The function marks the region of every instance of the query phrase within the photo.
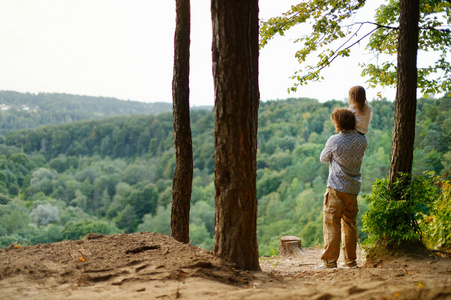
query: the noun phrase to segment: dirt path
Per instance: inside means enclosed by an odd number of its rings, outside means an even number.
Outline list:
[[[0,299],[197,299],[392,299],[451,299],[451,259],[433,255],[426,257],[403,257],[356,269],[343,269],[319,270],[314,268],[319,264],[321,249],[303,248],[303,256],[295,259],[286,259],[278,257],[261,257],[260,262],[262,272],[241,272],[206,251],[191,245],[182,244],[165,235],[144,232],[109,236],[91,235],[84,240],[4,249],[0,249]],[[360,252],[358,258],[359,265],[365,265]]]

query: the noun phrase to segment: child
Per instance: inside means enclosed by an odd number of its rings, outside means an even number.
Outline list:
[[[355,116],[356,120],[356,130],[364,135],[368,132],[368,126],[372,119],[373,114],[372,109],[368,104],[366,100],[366,96],[365,89],[361,86],[353,86],[349,91],[349,97],[348,101],[349,105],[349,110],[353,112]]]

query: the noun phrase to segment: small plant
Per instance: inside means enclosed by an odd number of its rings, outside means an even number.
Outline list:
[[[388,249],[395,249],[402,244],[417,244],[422,241],[422,233],[419,225],[424,219],[428,215],[431,205],[437,197],[436,189],[433,183],[434,172],[425,172],[423,176],[412,178],[407,174],[400,174],[398,180],[389,187],[389,182],[388,178],[377,180],[372,187],[372,194],[362,196],[369,202],[370,208],[363,217],[363,231],[367,233],[369,237],[365,240],[364,244],[368,250],[377,247],[382,247]]]
[[[432,183],[434,184],[437,190],[437,198],[431,205],[428,213],[419,223],[420,227],[422,230],[424,238],[423,240],[428,249],[443,250],[451,249],[451,181],[446,177],[450,175],[450,171],[442,177],[435,176]]]

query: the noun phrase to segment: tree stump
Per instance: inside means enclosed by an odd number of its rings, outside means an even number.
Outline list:
[[[292,257],[301,256],[303,253],[301,249],[302,248],[301,243],[301,239],[295,236],[284,236],[280,238],[279,255],[280,256],[288,256]]]

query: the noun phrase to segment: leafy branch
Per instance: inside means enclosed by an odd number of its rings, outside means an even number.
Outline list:
[[[305,63],[308,57],[322,48],[339,39],[346,40],[334,49],[326,48],[317,54],[318,62],[314,65],[308,65],[303,69],[297,71],[290,77],[296,81],[287,91],[296,91],[298,86],[306,84],[310,81],[319,81],[323,79],[320,75],[321,71],[339,57],[349,57],[351,48],[370,37],[366,48],[371,53],[393,55],[397,54],[397,39],[399,11],[399,1],[391,1],[386,5],[381,5],[376,11],[374,21],[356,22],[346,25],[345,20],[349,19],[364,6],[365,0],[310,0],[292,6],[290,10],[280,16],[260,22],[260,48],[264,47],[268,42],[278,34],[283,37],[287,31],[298,24],[310,24],[311,28],[306,35],[298,38],[293,41],[303,43],[302,47],[296,52],[295,56],[300,64]],[[451,6],[450,1],[443,1],[423,0],[421,6],[419,28],[420,32],[419,51],[436,51],[441,53],[439,60],[428,68],[419,70],[418,83],[423,92],[432,93],[437,93],[451,89],[451,80],[449,76],[450,65],[445,59],[451,50],[451,31],[446,22],[451,22]],[[396,84],[396,65],[392,62],[382,62],[381,65],[363,64],[362,76],[370,75],[368,82],[373,88],[377,85],[388,86]],[[365,25],[371,25],[375,27],[356,40],[358,34]],[[359,27],[354,31],[350,30],[358,25]]]
[[[334,51],[333,50],[333,54],[329,56],[322,62],[318,66],[310,68],[311,69],[316,69],[321,70],[326,67],[330,65],[335,59],[341,55],[344,56],[350,56],[344,54],[346,51],[350,49],[357,44],[358,44],[368,36],[378,29],[379,28],[376,28],[367,33],[356,41],[342,50],[340,52],[340,49],[350,42],[357,33],[362,28],[363,24],[361,24],[361,25],[357,31],[347,40]],[[370,23],[368,22],[363,22],[366,23]]]

